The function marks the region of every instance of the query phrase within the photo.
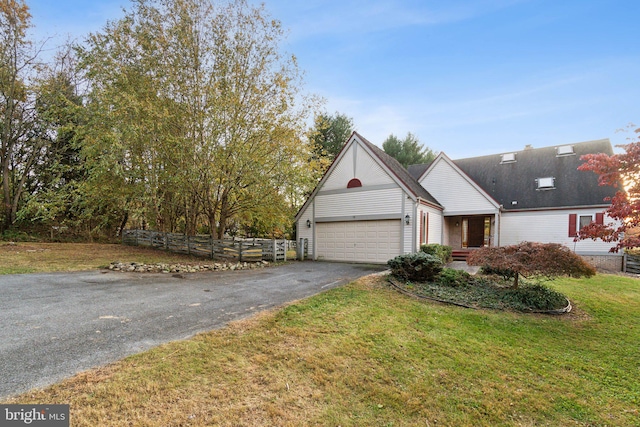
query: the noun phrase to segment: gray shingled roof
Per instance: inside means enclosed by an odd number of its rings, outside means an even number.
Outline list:
[[[356,132],[355,133],[359,139],[371,149],[376,156],[395,174],[398,179],[403,182],[408,189],[414,193],[414,195],[437,206],[442,207],[438,201],[423,187],[419,183],[397,160],[389,155],[381,149]]]
[[[432,163],[428,163],[424,164],[419,164],[409,165],[407,169],[407,170],[411,176],[415,178],[416,180],[420,178],[428,168],[431,164]]]
[[[455,160],[454,163],[507,210],[571,207],[601,205],[606,204],[603,199],[615,195],[616,189],[612,187],[601,187],[597,185],[598,177],[595,173],[578,171],[577,168],[584,162],[579,159],[583,154],[598,153],[614,154],[609,139],[570,144],[576,154],[558,156],[556,146],[533,149],[527,149],[515,152],[516,162],[501,163],[502,158],[501,154]],[[554,178],[554,189],[538,189],[537,178]],[[419,168],[415,167],[413,172],[418,172]]]

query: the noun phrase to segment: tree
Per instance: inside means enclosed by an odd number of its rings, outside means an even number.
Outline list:
[[[407,132],[407,136],[402,140],[392,134],[383,142],[383,150],[392,157],[399,161],[405,168],[413,164],[421,164],[431,162],[436,156],[434,152],[429,148],[422,145],[416,136]]]
[[[75,59],[68,45],[57,53],[55,60],[48,64],[42,64],[40,74],[35,80],[34,89],[37,94],[35,101],[38,132],[43,143],[40,155],[25,186],[26,191],[25,202],[17,214],[18,220],[51,225],[69,225],[76,226],[77,213],[72,213],[78,201],[77,187],[85,177],[85,168],[80,156],[80,142],[78,133],[83,111],[82,98],[79,93]]]
[[[310,137],[316,147],[317,154],[321,156],[326,156],[331,162],[340,151],[347,140],[354,130],[353,119],[344,114],[337,112],[333,115],[325,113],[320,113],[315,116],[314,125]]]
[[[621,154],[608,155],[603,153],[582,155],[581,160],[586,161],[578,169],[584,171],[591,171],[599,175],[598,183],[602,186],[611,186],[619,189],[612,198],[604,199],[612,203],[606,211],[608,216],[615,221],[604,224],[591,223],[580,230],[576,239],[601,239],[606,242],[617,243],[609,251],[617,253],[620,249],[640,247],[640,235],[631,232],[640,226],[640,128],[634,130],[637,140],[630,139],[630,144],[619,145],[625,152]]]
[[[2,182],[2,208],[0,212],[2,219],[0,230],[6,230],[14,224],[17,212],[25,190],[25,186],[40,155],[45,141],[41,139],[37,130],[35,100],[35,95],[28,81],[35,69],[37,52],[33,52],[31,43],[26,37],[26,32],[30,25],[31,16],[27,5],[23,1],[9,0],[0,0],[0,174]]]
[[[504,272],[514,278],[513,287],[518,289],[519,277],[540,276],[550,278],[559,276],[582,277],[592,277],[595,273],[595,269],[582,258],[566,247],[559,244],[551,243],[522,242],[516,245],[497,247],[486,247],[472,252],[466,262],[470,265],[488,267],[493,270]]]
[[[284,195],[313,173],[311,144],[304,141],[306,120],[315,102],[302,94],[301,77],[294,57],[282,56],[278,45],[284,35],[280,23],[270,18],[263,7],[252,7],[244,0],[233,0],[222,5],[207,0],[135,0],[133,8],[121,20],[108,24],[102,32],[91,36],[87,47],[79,49],[80,62],[92,85],[89,104],[91,118],[83,151],[85,158],[91,162],[90,188],[108,187],[123,219],[135,215],[155,227],[169,231],[177,228],[190,234],[205,225],[212,235],[221,238],[228,229],[245,223],[275,223],[290,210],[289,200]]]

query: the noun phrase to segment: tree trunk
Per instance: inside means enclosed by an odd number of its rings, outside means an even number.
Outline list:
[[[125,228],[128,221],[129,216],[128,211],[125,211],[119,228],[117,232],[117,236],[122,236],[124,229]]]

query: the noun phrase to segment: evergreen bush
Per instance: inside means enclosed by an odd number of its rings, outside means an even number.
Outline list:
[[[437,281],[440,285],[450,287],[458,287],[467,285],[471,282],[472,278],[470,274],[464,271],[460,270],[456,270],[448,268],[444,268],[437,277]]]
[[[429,254],[436,256],[441,260],[444,265],[451,261],[452,257],[452,247],[444,245],[436,244],[425,244],[420,247],[420,251]]]
[[[503,296],[503,301],[509,306],[513,308],[525,311],[532,310],[555,310],[564,308],[567,304],[566,297],[560,293],[540,284],[532,284],[515,288],[511,288],[506,291]]]
[[[392,259],[387,262],[393,275],[399,278],[411,281],[424,282],[433,281],[443,269],[443,263],[439,257],[422,252],[400,255]]]

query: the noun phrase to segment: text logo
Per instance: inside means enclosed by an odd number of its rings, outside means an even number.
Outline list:
[[[69,405],[0,405],[0,427],[34,426],[37,427],[69,427]]]

